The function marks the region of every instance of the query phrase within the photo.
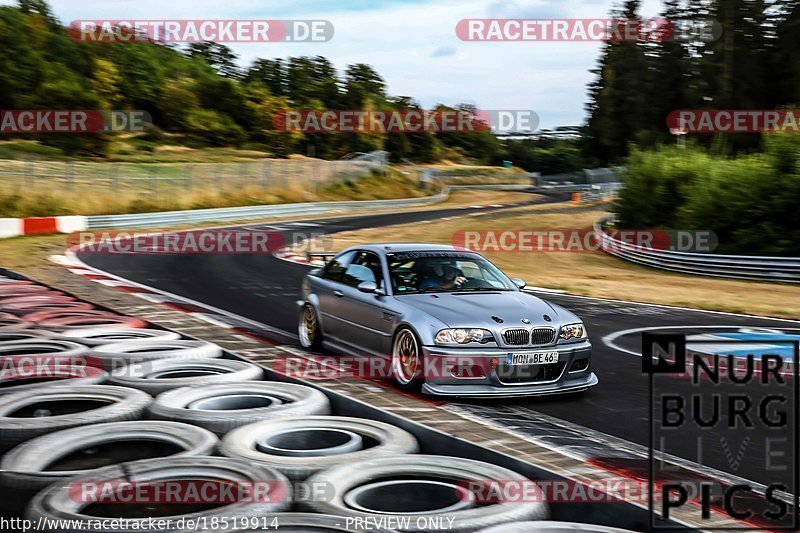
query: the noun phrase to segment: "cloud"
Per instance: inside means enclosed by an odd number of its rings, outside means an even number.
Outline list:
[[[431,57],[443,57],[454,56],[456,53],[456,48],[453,46],[444,46],[436,49],[431,55]]]

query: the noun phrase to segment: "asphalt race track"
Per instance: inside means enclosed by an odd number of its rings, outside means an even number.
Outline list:
[[[642,375],[640,328],[678,328],[685,333],[710,333],[752,328],[761,328],[798,333],[799,322],[727,314],[543,293],[541,297],[570,309],[584,320],[594,345],[593,369],[600,379],[599,385],[587,393],[572,396],[525,400],[517,399],[459,402],[465,409],[524,431],[526,419],[540,413],[641,445],[648,444],[648,380]],[[297,318],[295,302],[299,297],[300,282],[309,267],[266,255],[146,255],[80,254],[80,259],[88,265],[135,282],[225,310],[290,334],[274,336],[275,343],[293,344]],[[288,243],[299,235],[330,233],[379,226],[417,222],[498,209],[493,207],[482,207],[407,212],[349,217],[315,221],[289,222],[248,226],[281,231]],[[717,431],[704,449],[702,464],[758,482],[768,482],[758,461],[744,461],[732,469],[729,450],[738,451],[743,444],[735,431]],[[695,435],[687,434],[685,439],[673,439],[667,447],[668,452],[691,461],[697,461]],[[746,457],[764,456],[763,443],[754,440],[746,449]],[[546,201],[561,201],[563,196],[553,196]],[[528,283],[535,286],[536,279],[527,279]]]

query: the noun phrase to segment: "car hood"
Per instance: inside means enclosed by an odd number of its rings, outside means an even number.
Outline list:
[[[524,325],[523,319],[529,320],[531,325],[555,325],[570,317],[571,313],[525,292],[510,292],[492,293],[463,293],[411,294],[400,296],[398,300],[432,316],[450,327],[483,327],[487,329],[503,328]],[[492,316],[502,319],[502,323],[495,321]],[[545,320],[544,315],[549,315],[551,322]]]

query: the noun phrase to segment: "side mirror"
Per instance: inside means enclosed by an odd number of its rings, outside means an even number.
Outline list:
[[[315,268],[308,272],[309,277],[310,276],[317,277],[321,277],[323,270],[322,268]]]
[[[377,290],[377,285],[375,282],[365,281],[358,284],[357,288],[360,292],[365,293],[375,293]]]
[[[520,289],[521,289],[525,288],[527,284],[526,283],[525,281],[519,278],[513,278],[511,281]]]

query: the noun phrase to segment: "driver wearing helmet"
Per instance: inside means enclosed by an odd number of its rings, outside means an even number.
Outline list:
[[[424,290],[433,288],[440,289],[456,289],[468,280],[455,265],[449,264],[442,264],[436,265],[431,275],[425,276],[420,283],[419,290]]]

